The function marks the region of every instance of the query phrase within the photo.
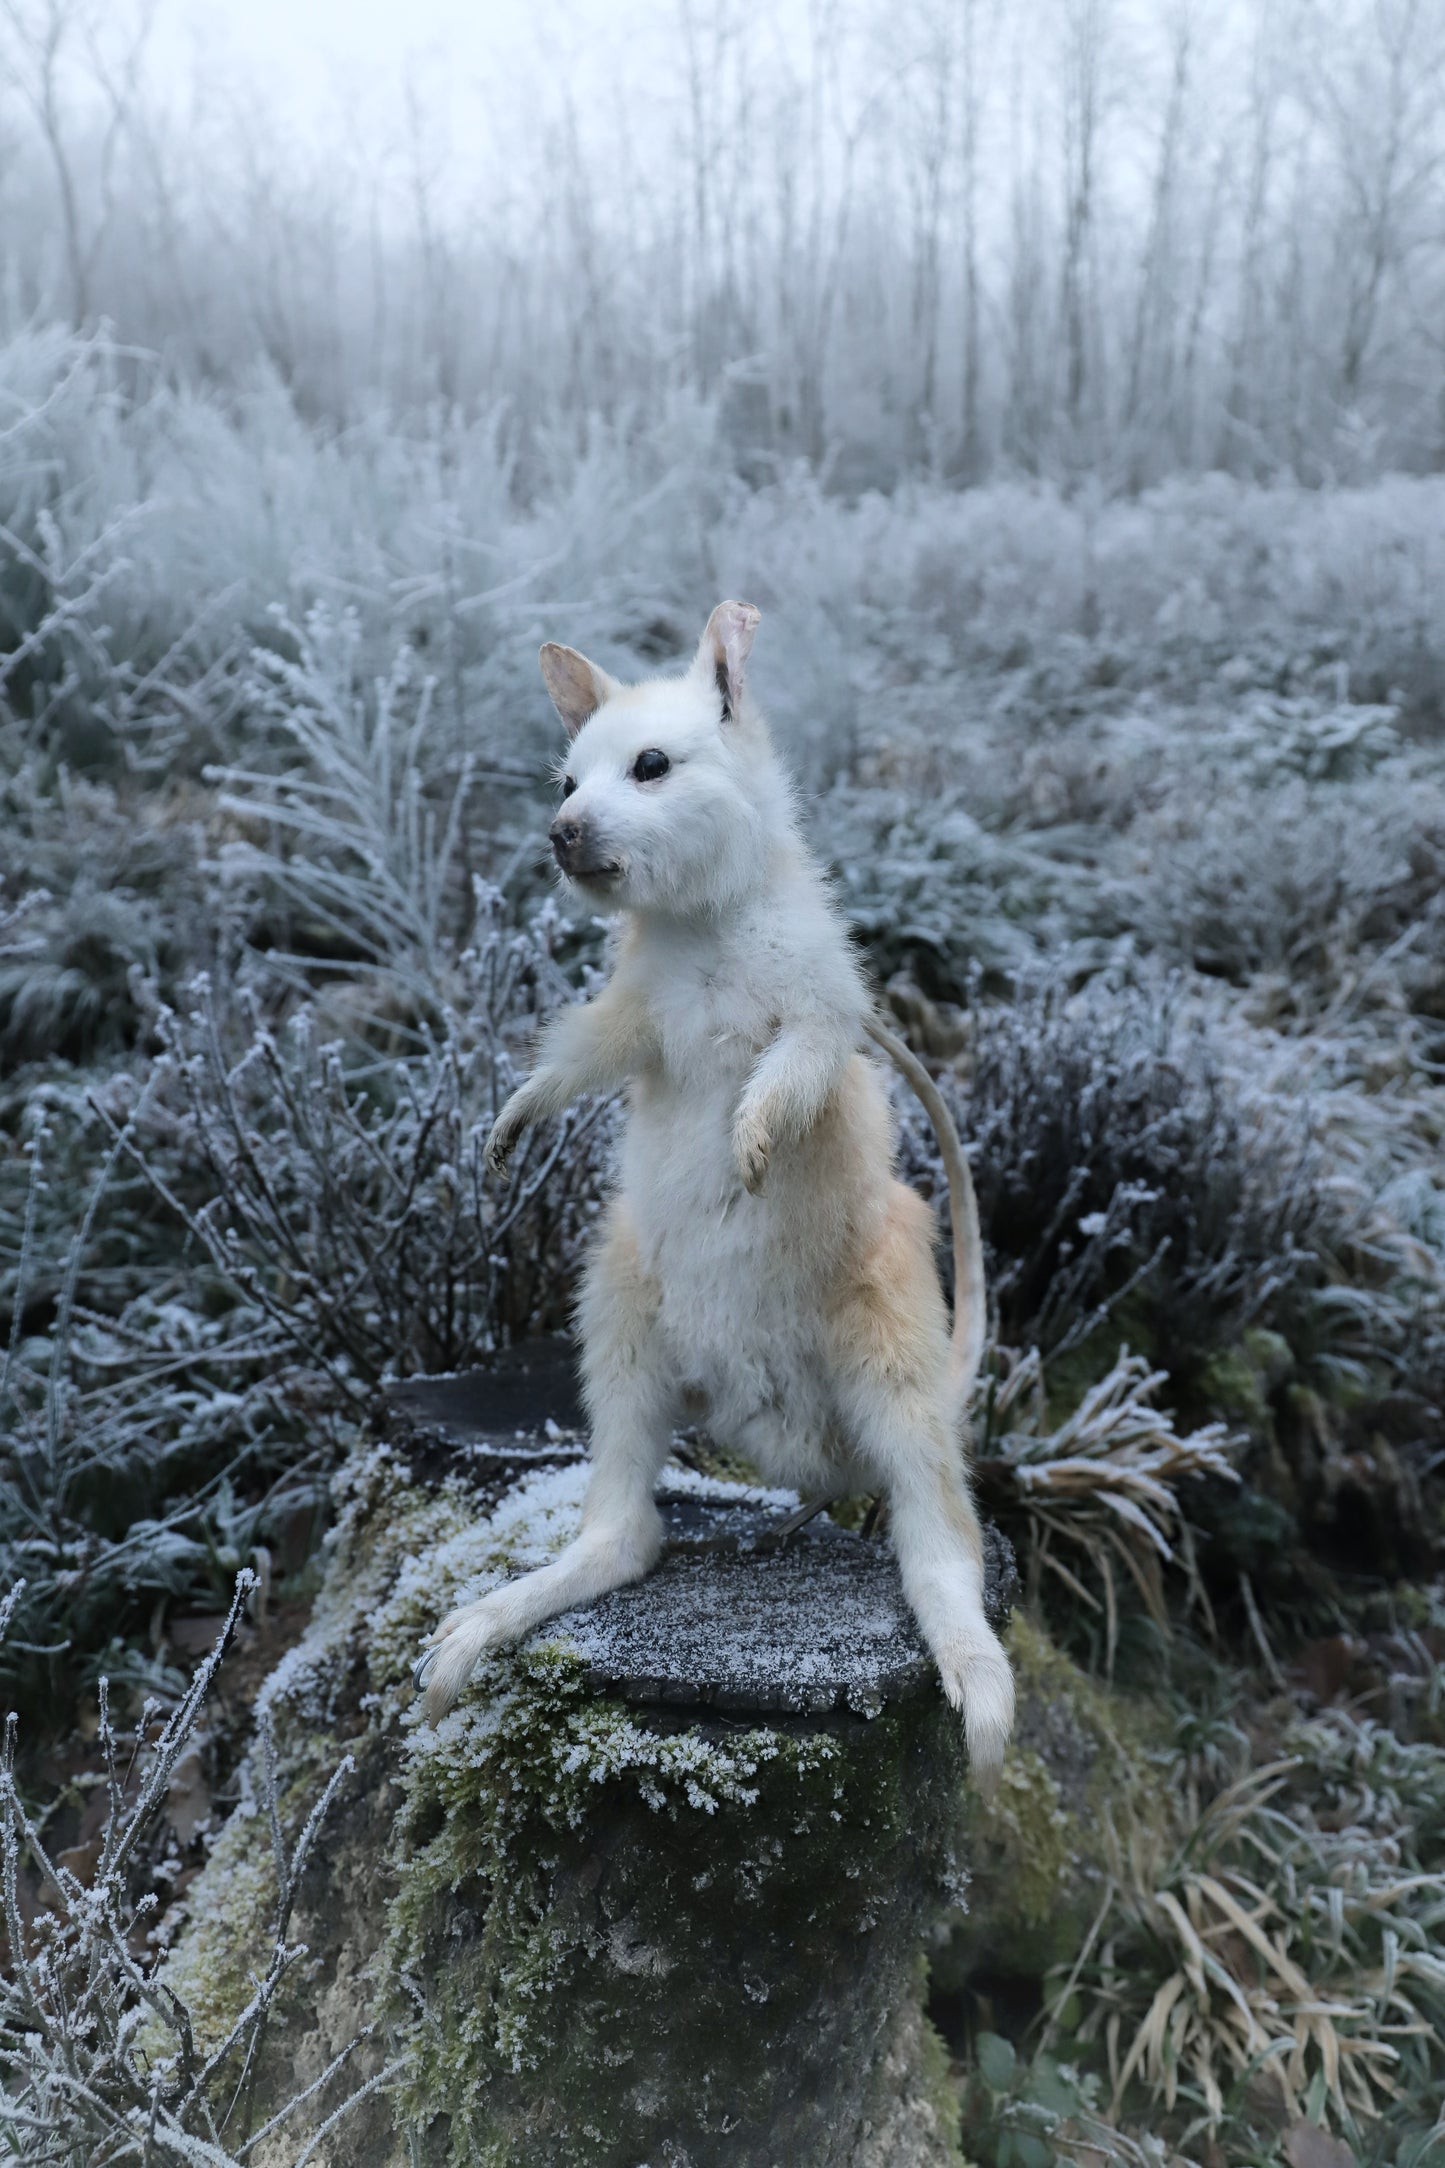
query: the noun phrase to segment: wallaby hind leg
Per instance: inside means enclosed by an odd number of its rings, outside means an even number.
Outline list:
[[[484,1652],[517,1641],[549,1617],[644,1576],[656,1562],[662,1543],[662,1522],[652,1495],[656,1478],[669,1450],[677,1397],[676,1381],[659,1331],[659,1290],[641,1266],[634,1234],[621,1203],[613,1203],[605,1236],[587,1267],[579,1305],[584,1395],[592,1427],[592,1469],[577,1536],[552,1564],[521,1576],[446,1617],[436,1629],[417,1668],[417,1684],[426,1686],[426,1715],[434,1723],[452,1706]]]
[[[986,1788],[996,1777],[1012,1725],[1015,1690],[1006,1654],[983,1612],[983,1540],[966,1481],[963,1451],[955,1431],[946,1318],[928,1244],[929,1216],[920,1199],[899,1184],[893,1191],[884,1232],[834,1321],[839,1401],[858,1460],[887,1495],[891,1533],[906,1597],[938,1666],[947,1699],[963,1713],[975,1780]]]
[[[890,1382],[854,1378],[851,1396],[859,1450],[887,1493],[890,1532],[906,1597],[936,1663],[946,1697],[963,1715],[974,1777],[986,1789],[997,1775],[1013,1723],[1014,1687],[1007,1656],[984,1614],[982,1535],[966,1484],[960,1447],[940,1421],[935,1395]]]
[[[1014,1684],[1006,1653],[984,1614],[981,1534],[960,1466],[948,1466],[942,1455],[918,1455],[903,1465],[889,1486],[890,1529],[906,1596],[938,1666],[942,1687],[951,1705],[963,1713],[973,1775],[981,1788],[989,1789],[997,1778],[1014,1720]]]

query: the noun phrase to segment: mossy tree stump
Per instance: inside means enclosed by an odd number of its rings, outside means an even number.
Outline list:
[[[357,1869],[320,1874],[304,1929],[320,1971],[358,1969],[347,1914],[370,1921],[372,1978],[407,2034],[408,2076],[393,2102],[395,2151],[377,2125],[339,2141],[338,2163],[494,2164],[494,2168],[764,2168],[927,2168],[959,2159],[943,2053],[922,2015],[923,1951],[935,1921],[960,1899],[965,1746],[905,1607],[889,1549],[820,1520],[780,1541],[791,1499],[669,1469],[660,1490],[670,1543],[653,1576],[542,1628],[523,1649],[488,1660],[460,1705],[433,1732],[420,1724],[404,1679],[420,1634],[450,1602],[551,1555],[574,1530],[586,1474],[578,1440],[517,1423],[478,1380],[418,1381],[396,1397],[391,1443],[372,1456],[344,1516],[310,1654],[304,1642],[270,1696],[284,1757],[315,1767],[315,1734],[300,1754],[305,1714],[329,1710],[337,1738],[359,1751],[337,1712],[349,1702],[366,1724],[361,1776],[392,1803],[368,1822],[380,1855],[366,1908],[347,1893]],[[1013,1583],[1008,1547],[991,1538],[991,1601],[998,1620]],[[318,2038],[296,2062],[320,2064],[339,2042]]]

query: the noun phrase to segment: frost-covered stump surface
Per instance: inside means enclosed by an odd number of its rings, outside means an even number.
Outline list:
[[[820,1522],[778,1547],[778,1525],[794,1500],[670,1470],[662,1485],[670,1548],[650,1580],[554,1622],[519,1651],[493,1658],[435,1733],[421,1724],[407,1674],[420,1637],[442,1610],[552,1556],[575,1530],[586,1473],[574,1438],[443,1421],[413,1401],[413,1419],[353,1468],[314,1626],[266,1688],[295,1805],[343,1745],[358,1758],[349,1805],[295,1924],[311,1948],[312,1979],[275,2042],[267,2086],[322,2068],[364,2010],[386,2011],[409,2051],[409,2079],[391,2108],[341,2132],[336,2164],[587,2164],[587,2168],[767,2163],[894,2168],[956,2160],[955,2120],[938,2045],[921,2014],[922,1952],[930,1926],[959,1896],[963,1743],[904,1608],[888,1549]],[[177,1969],[219,2016],[240,1989],[220,1960],[240,1907],[265,1905],[262,1819],[238,1817],[217,1847]],[[991,1562],[995,1614],[1006,1605],[1013,1564],[1000,1544]]]
[[[722,1503],[713,1495],[677,1494],[665,1477],[661,1502],[669,1534],[665,1558],[650,1577],[555,1622],[584,1661],[586,1683],[642,1705],[778,1717],[817,1716],[837,1710],[870,1717],[907,1696],[937,1692],[933,1668],[901,1596],[896,1567],[884,1545],[849,1534],[823,1517],[780,1541],[776,1524],[785,1516],[778,1506]],[[1014,1563],[1001,1538],[990,1531],[994,1623],[1004,1623]]]

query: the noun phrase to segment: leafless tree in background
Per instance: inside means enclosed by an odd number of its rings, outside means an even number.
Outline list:
[[[1060,273],[1060,307],[1065,352],[1064,413],[1076,437],[1085,429],[1085,393],[1093,393],[1092,375],[1102,364],[1092,325],[1096,244],[1096,201],[1106,105],[1112,8],[1110,0],[1065,0],[1061,47],[1064,217]]]
[[[0,21],[8,35],[11,82],[36,129],[54,178],[71,316],[81,325],[90,319],[92,275],[117,211],[117,157],[138,97],[142,65],[155,14],[155,0],[145,0],[119,41],[105,37],[110,18],[98,0],[0,0]],[[84,115],[73,109],[70,93],[78,77],[84,89]],[[90,187],[83,190],[80,166],[90,167]]]

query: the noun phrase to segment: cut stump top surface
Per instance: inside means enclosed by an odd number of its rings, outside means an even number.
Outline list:
[[[661,1562],[646,1579],[551,1621],[537,1639],[563,1634],[584,1659],[590,1684],[642,1705],[746,1714],[816,1716],[844,1710],[871,1716],[888,1702],[931,1688],[934,1670],[905,1600],[890,1546],[835,1526],[825,1514],[779,1541],[779,1529],[794,1503],[788,1493],[744,1493],[742,1501],[727,1498],[728,1485],[696,1482],[680,1495],[674,1479],[664,1475],[658,1497],[670,1537]],[[1015,1578],[1012,1551],[992,1528],[988,1541],[990,1611],[1005,1619]]]
[[[824,1514],[785,1537],[780,1530],[798,1502],[789,1492],[752,1489],[669,1468],[657,1492],[668,1535],[663,1558],[644,1580],[561,1615],[537,1631],[536,1644],[564,1638],[583,1660],[589,1685],[641,1706],[725,1717],[872,1715],[889,1702],[931,1689],[935,1673],[905,1600],[890,1545],[840,1528]],[[577,1407],[558,1394],[559,1359],[555,1343],[499,1375],[491,1371],[411,1380],[387,1393],[398,1429],[426,1462],[511,1459],[520,1469],[578,1455],[582,1447],[542,1428],[558,1405],[574,1421]],[[1004,1624],[1018,1585],[1012,1549],[999,1530],[985,1526],[986,1610],[995,1626]]]

